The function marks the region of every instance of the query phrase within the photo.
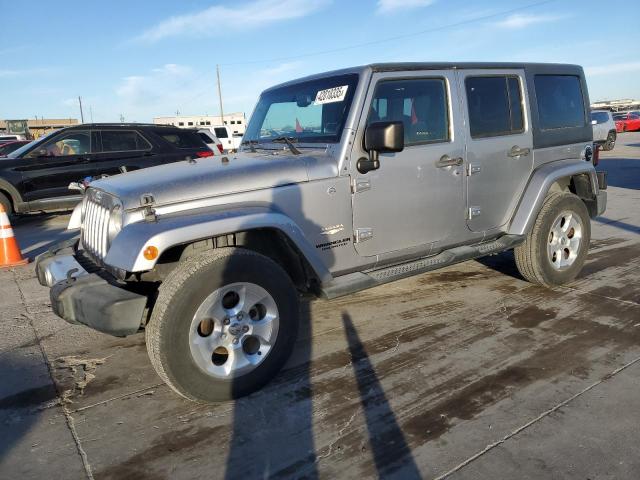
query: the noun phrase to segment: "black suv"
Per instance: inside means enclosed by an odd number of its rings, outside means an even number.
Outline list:
[[[9,213],[22,213],[73,208],[81,198],[80,193],[69,190],[69,183],[106,175],[114,175],[119,173],[192,158],[213,156],[213,153],[195,132],[171,126],[143,124],[83,124],[54,131],[28,144],[0,159],[0,202]]]

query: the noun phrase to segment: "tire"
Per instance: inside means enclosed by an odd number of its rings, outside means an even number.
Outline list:
[[[12,215],[13,211],[11,202],[9,198],[5,195],[2,193],[0,193],[0,204],[4,209],[4,210],[8,215]]]
[[[616,133],[614,132],[609,132],[609,133],[605,142],[602,146],[603,151],[610,151],[614,149],[616,141]]]
[[[525,242],[514,249],[514,254],[517,267],[522,276],[531,283],[547,286],[553,286],[565,284],[574,280],[582,268],[587,255],[590,241],[590,218],[586,207],[580,198],[573,194],[562,192],[555,192],[548,195],[537,217],[533,227],[526,237]]]
[[[260,389],[277,374],[291,354],[297,334],[299,310],[297,291],[286,272],[274,261],[252,251],[239,248],[219,248],[189,259],[175,268],[160,287],[158,297],[145,333],[148,353],[156,372],[173,390],[187,399],[198,402],[215,402],[238,398]],[[251,359],[249,363],[236,370],[232,359]],[[270,343],[261,341],[261,336],[251,336],[262,331],[265,338],[270,335]],[[249,299],[259,297],[263,299],[251,306]]]

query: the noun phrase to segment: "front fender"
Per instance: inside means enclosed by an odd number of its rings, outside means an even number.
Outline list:
[[[147,260],[142,253],[149,246],[155,246],[159,252],[158,259],[164,251],[174,246],[226,234],[262,228],[273,228],[282,232],[301,252],[322,283],[330,281],[332,276],[298,225],[289,217],[281,213],[262,206],[239,206],[234,208],[224,207],[200,209],[190,213],[182,212],[159,217],[155,222],[140,222],[127,225],[115,238],[105,259],[105,264],[131,272],[143,272],[154,268],[157,259]]]
[[[561,179],[585,173],[589,175],[591,186],[591,191],[595,197],[599,191],[597,178],[594,167],[590,162],[574,159],[569,159],[545,164],[533,172],[511,222],[508,234],[524,235],[532,228],[538,213],[551,186],[556,182]]]

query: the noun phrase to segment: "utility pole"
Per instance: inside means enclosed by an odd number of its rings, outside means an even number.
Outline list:
[[[123,123],[124,123],[125,119],[124,115],[122,114],[120,114],[120,122]]]
[[[92,107],[90,104],[90,117],[91,123],[94,123],[93,118]]]
[[[81,123],[84,123],[83,109],[82,104],[81,98],[82,97],[78,96],[79,105],[81,117]]]
[[[224,125],[224,119],[223,106],[221,90],[220,77],[219,69],[219,65],[217,63],[216,67],[217,81],[218,94],[219,98],[220,110],[220,115],[222,124]]]

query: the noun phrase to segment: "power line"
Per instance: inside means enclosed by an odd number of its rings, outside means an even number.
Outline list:
[[[528,9],[555,2],[560,0],[545,0],[491,14],[480,16],[465,20],[423,30],[367,42],[360,43],[347,46],[304,54],[260,60],[252,60],[248,61],[225,63],[219,65],[223,66],[234,66],[278,62],[328,54],[369,46],[395,41],[449,29],[495,18],[519,12]]]
[[[343,51],[400,40],[470,24],[493,19],[525,10],[556,2],[561,0],[544,0],[490,14],[484,15],[457,22],[447,24],[423,30],[367,42],[326,50],[313,52],[306,54],[260,60],[253,60],[240,62],[224,63],[219,64],[218,66],[236,66],[278,62],[316,56]],[[206,89],[189,98],[189,100],[182,102],[183,106],[207,94],[210,90]]]

